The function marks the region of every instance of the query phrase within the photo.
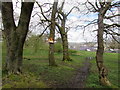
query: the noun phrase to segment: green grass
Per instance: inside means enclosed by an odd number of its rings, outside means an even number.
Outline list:
[[[30,48],[32,47],[28,48],[24,48],[24,58],[28,58],[31,60],[24,59],[23,62],[23,75],[15,75],[7,76],[5,71],[3,69],[3,88],[8,88],[13,87],[17,88],[21,86],[21,87],[26,88],[26,87],[30,87],[30,88],[34,86],[38,88],[47,88],[52,86],[53,85],[62,84],[66,83],[72,78],[76,71],[76,69],[77,69],[81,66],[84,59],[83,55],[78,55],[74,53],[72,53],[71,58],[74,60],[70,62],[68,61],[63,62],[62,59],[62,53],[55,53],[55,59],[58,66],[57,67],[53,67],[49,66],[48,59],[48,47],[47,47],[43,49],[39,49],[35,54],[34,52],[34,48]],[[3,64],[5,64],[5,54],[6,52],[4,50],[3,55]],[[39,83],[38,82],[42,83],[43,84],[38,86]],[[30,80],[27,78],[25,76],[29,77],[30,79]],[[32,82],[33,85],[31,85]],[[3,47],[4,49],[4,46]],[[10,82],[7,82],[8,81]]]
[[[84,57],[79,55],[71,55],[71,58],[74,60],[71,62],[67,61],[63,62],[62,59],[62,53],[55,53],[55,59],[58,66],[56,67],[52,67],[48,66],[48,50],[46,49],[47,50],[43,49],[45,50],[40,50],[36,53],[29,54],[33,51],[31,51],[27,49],[26,51],[25,49],[24,56],[24,57],[32,59],[30,60],[24,60],[24,66],[23,64],[24,72],[27,71],[33,73],[34,73],[34,75],[38,77],[41,76],[42,80],[48,84],[49,86],[56,84],[63,84],[69,81],[70,79],[74,74],[77,68],[79,68],[81,66],[84,59]]]
[[[120,82],[117,81],[119,80],[118,77],[119,72],[118,65],[118,54],[114,53],[104,53],[104,63],[108,70],[108,78],[111,83],[112,83],[112,87],[110,88],[116,88],[120,87],[119,82],[120,84]],[[90,74],[88,77],[86,83],[87,81],[86,86],[86,87],[91,88],[89,87],[96,88],[109,88],[104,86],[103,86],[98,83],[99,79],[98,78],[98,72],[95,59],[91,61],[91,65],[92,63],[91,67]]]
[[[62,59],[62,53],[55,53],[55,59],[58,66],[57,67],[53,67],[49,66],[48,61],[48,47],[41,49],[37,50],[36,54],[34,51],[34,48],[30,47],[26,47],[25,49],[24,47],[24,56],[25,58],[29,58],[30,60],[23,59],[23,74],[21,75],[13,75],[7,76],[3,68],[3,88],[12,88],[10,87],[19,88],[49,88],[55,85],[61,85],[67,83],[73,77],[76,72],[77,69],[81,67],[86,57],[95,57],[95,52],[79,51],[70,51],[72,52],[70,56],[73,60],[74,61],[67,61],[63,62]],[[118,84],[118,61],[117,63],[118,59],[117,54],[113,53],[105,53],[104,56],[104,61],[106,66],[109,70],[109,79],[115,87],[120,87]],[[106,88],[103,86],[99,85],[98,78],[97,68],[96,66],[95,59],[94,59],[92,60],[91,61],[91,67],[90,74],[87,79],[86,83],[86,87],[97,88]],[[5,61],[5,46],[3,46],[2,59],[3,57],[3,65],[4,67]]]
[[[1,64],[2,60],[2,43],[0,41],[0,85],[2,80],[1,77],[2,79],[2,62]],[[1,85],[0,88],[1,90]]]
[[[3,78],[3,88],[31,88],[29,87],[34,88],[47,88],[46,84],[41,80],[39,78],[35,78],[37,77],[31,73],[25,73],[21,75],[14,75],[14,74],[4,77]]]

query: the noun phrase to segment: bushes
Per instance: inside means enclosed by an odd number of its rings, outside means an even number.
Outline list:
[[[63,52],[63,48],[61,43],[60,42],[56,42],[58,43],[55,43],[55,52],[58,53],[62,53]],[[75,50],[69,49],[69,53],[70,55],[75,54],[78,52]]]
[[[69,49],[69,53],[70,55],[75,54],[78,52],[75,50]]]
[[[61,43],[57,42],[56,44],[55,42],[55,52],[58,53],[62,53],[63,51]]]
[[[44,37],[45,36],[39,37],[39,35],[32,35],[31,38],[30,36],[28,40],[26,40],[24,48],[27,48],[32,49],[33,47],[33,53],[38,53],[36,52],[42,49],[44,49],[44,50],[48,49],[48,44],[45,42]]]
[[[27,39],[25,43],[24,50],[25,48],[29,49],[27,48],[32,49],[33,49],[33,52],[31,53],[36,53],[40,50],[47,50],[50,48],[48,46],[49,44],[45,42],[44,37],[45,36],[40,37],[37,35],[31,35],[33,36],[29,37],[28,41]],[[58,53],[62,53],[63,52],[63,48],[62,43],[61,41],[57,41],[55,44],[55,52]],[[70,55],[73,54],[74,54],[78,51],[73,50],[69,50]]]

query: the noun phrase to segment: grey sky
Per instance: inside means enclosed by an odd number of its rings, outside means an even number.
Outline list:
[[[96,41],[96,32],[93,32],[93,30],[97,29],[97,27],[95,24],[94,26],[90,26],[85,29],[84,36],[83,33],[83,29],[81,28],[77,29],[75,28],[71,28],[68,33],[68,41],[71,42],[84,42],[88,41],[86,42]],[[97,18],[97,14],[94,13],[84,16],[80,13],[75,10],[74,9],[68,17],[68,19],[66,25],[66,26],[75,27],[78,25],[84,25],[88,23],[86,22],[83,21],[92,20],[96,18]],[[75,5],[79,6],[75,3],[78,2],[85,2],[85,0],[65,0],[66,2],[64,8],[64,10],[66,13],[70,11],[71,8]],[[15,17],[14,17],[16,21],[16,25],[18,23],[19,19],[21,4],[21,3],[17,3],[17,7],[16,4],[16,2],[17,0],[13,0],[14,10],[15,14],[14,12]],[[35,23],[36,25],[39,21],[39,18],[36,16],[33,18],[31,18],[31,25],[35,26]],[[36,0],[38,1],[42,4],[46,2],[46,3],[48,2],[53,3],[54,0]],[[32,30],[36,33],[41,32],[40,29],[42,27],[35,27],[37,28],[32,28],[35,30]],[[38,8],[34,8],[33,11],[33,15],[36,12],[40,12],[40,9]],[[83,11],[85,11],[85,8],[82,6],[80,6],[80,10]],[[46,10],[49,8],[45,7],[44,10]],[[96,0],[91,0],[89,1],[93,2]],[[36,7],[37,5],[35,4],[34,6]],[[60,1],[62,2],[62,0],[57,0]],[[19,1],[21,2],[21,0],[18,0]],[[25,0],[28,1],[30,0]],[[108,22],[107,20],[106,22]],[[59,4],[60,6],[60,3]]]

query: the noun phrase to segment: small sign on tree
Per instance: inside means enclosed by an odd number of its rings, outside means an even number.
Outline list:
[[[53,38],[49,38],[48,41],[49,43],[53,44],[54,42]]]

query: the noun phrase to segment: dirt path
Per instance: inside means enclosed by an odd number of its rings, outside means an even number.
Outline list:
[[[90,62],[89,61],[93,58],[89,57],[86,57],[85,62],[84,60],[83,66],[79,69],[78,70],[76,74],[71,81],[69,86],[67,87],[72,88],[84,88],[85,86],[85,81],[89,73],[90,67]]]
[[[89,57],[86,57],[85,62],[84,60],[83,66],[79,69],[77,71],[76,75],[73,77],[68,85],[69,85],[68,88],[84,88],[85,87],[85,83],[86,79],[89,74],[90,66],[90,60],[93,58]]]
[[[57,88],[85,88],[86,79],[89,74],[90,66],[91,68],[90,60],[94,59],[92,58],[94,57],[86,57],[84,63],[83,61],[83,66],[79,68],[76,72],[76,73],[73,77],[73,79],[72,77],[70,81],[60,85],[60,84],[54,86]]]

